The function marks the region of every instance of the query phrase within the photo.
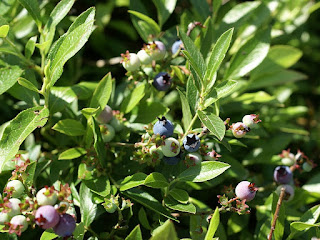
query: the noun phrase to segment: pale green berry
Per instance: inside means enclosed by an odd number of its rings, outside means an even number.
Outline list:
[[[2,225],[6,222],[9,222],[9,217],[8,213],[0,212],[0,225]]]
[[[140,61],[137,55],[138,54],[133,53],[129,53],[129,54],[130,55],[126,54],[126,57],[125,57],[123,62],[122,63],[123,67],[128,71],[135,71],[139,69],[140,65]]]
[[[311,164],[307,162],[304,162],[302,166],[303,170],[307,172],[310,172],[312,169],[313,168]]]
[[[19,231],[24,232],[28,227],[28,225],[26,217],[22,215],[16,215],[18,216],[15,216],[10,220],[10,224],[14,226],[14,228],[16,228],[20,225],[23,227],[19,229],[21,230]]]
[[[289,201],[291,201],[293,199],[294,195],[294,189],[291,185],[285,184],[283,185],[279,185],[276,190],[276,192],[279,196],[281,192],[282,187],[283,188],[285,188],[285,193],[284,200]]]
[[[7,187],[10,191],[12,188],[12,197],[15,198],[19,198],[24,192],[25,188],[21,181],[17,180],[13,180],[9,182],[8,181]]]
[[[115,134],[115,130],[112,126],[108,124],[103,124],[105,125],[101,125],[100,128],[101,133],[103,140],[105,143],[109,142],[114,138]]]
[[[180,144],[178,140],[172,137],[165,139],[164,143],[165,144],[161,146],[161,149],[164,155],[164,156],[169,157],[173,157],[178,155],[180,151]]]
[[[57,201],[57,195],[56,191],[53,190],[49,188],[42,188],[41,191],[40,189],[36,195],[36,198],[39,205],[43,206],[44,205],[51,205],[53,206]]]
[[[137,55],[141,63],[146,65],[151,64],[152,60],[151,56],[143,49],[141,50],[137,53]]]
[[[21,213],[21,210],[19,204],[22,202],[19,199],[15,198],[11,198],[10,200],[9,198],[10,205],[10,209],[8,213],[7,213],[9,217],[12,217],[17,215]]]

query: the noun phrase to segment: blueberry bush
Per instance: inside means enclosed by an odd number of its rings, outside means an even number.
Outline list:
[[[319,16],[319,2],[304,0],[223,1],[219,0],[110,0],[106,1],[74,0],[1,0],[0,5],[0,209],[0,240],[39,239],[43,240],[60,239],[92,240],[117,239],[133,240],[216,239],[275,239],[320,239],[320,172],[317,167],[320,151],[319,106],[317,102],[320,93],[318,67],[320,59]]]

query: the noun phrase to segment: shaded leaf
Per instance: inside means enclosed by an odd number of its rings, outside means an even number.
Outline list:
[[[71,119],[65,119],[61,120],[51,128],[61,133],[71,136],[79,136],[84,135],[86,131],[85,130],[84,126],[79,121]]]

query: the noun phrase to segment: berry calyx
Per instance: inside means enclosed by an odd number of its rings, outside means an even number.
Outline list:
[[[255,196],[257,190],[258,190],[255,186],[255,184],[248,181],[242,181],[236,186],[235,191],[237,197],[242,200],[251,201]]]
[[[164,155],[164,156],[169,157],[173,157],[178,155],[180,151],[180,145],[178,140],[174,138],[171,137],[164,140],[164,145],[161,146],[161,149]]]
[[[250,131],[250,130],[245,124],[241,122],[237,122],[237,123],[231,125],[230,127],[234,136],[234,137],[238,138],[242,138],[246,133]]]
[[[199,137],[195,134],[189,134],[183,139],[183,143],[185,150],[187,150],[189,152],[194,152],[198,150],[200,146],[200,141]]]
[[[164,72],[160,72],[154,77],[153,86],[159,91],[167,91],[170,87],[172,83],[171,77],[168,73]]]
[[[293,179],[293,174],[289,167],[287,166],[279,166],[275,168],[274,173],[274,179],[277,183],[282,184],[286,184],[290,183]]]
[[[69,214],[64,214],[60,216],[60,218],[59,223],[54,227],[53,228],[54,232],[58,235],[62,237],[68,237],[72,235],[76,227],[76,222],[74,218]]]
[[[11,192],[11,196],[14,198],[19,198],[24,192],[25,188],[21,181],[17,180],[11,180],[11,181],[7,183],[6,190],[7,192]]]
[[[38,204],[42,206],[43,205],[51,205],[53,206],[57,201],[57,194],[53,187],[47,187],[43,188],[37,192],[36,197]]]
[[[54,207],[50,205],[45,205],[47,206],[42,206],[36,211],[35,218],[36,224],[42,228],[45,229],[51,228],[57,225],[59,221],[60,218],[58,213]]]
[[[129,53],[127,50],[125,54],[121,54],[122,59],[123,58],[121,62],[124,68],[128,71],[135,71],[139,69],[140,65],[140,61],[137,55],[138,54],[133,53]]]
[[[160,134],[160,136],[163,136],[168,137],[172,136],[174,129],[174,127],[171,121],[166,119],[164,116],[162,118],[158,118],[158,121],[154,124],[153,129],[154,134]]]

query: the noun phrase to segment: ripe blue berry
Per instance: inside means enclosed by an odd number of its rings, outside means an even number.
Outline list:
[[[140,50],[137,54],[138,57],[141,63],[146,65],[151,64],[152,60],[152,59],[151,55],[147,53],[143,48],[142,50]]]
[[[180,158],[176,156],[172,157],[165,157],[164,156],[163,161],[169,165],[174,165],[178,164],[178,163],[180,160]]]
[[[8,182],[7,186],[6,186],[9,191],[12,191],[12,197],[14,198],[18,198],[23,194],[25,189],[24,186],[21,181],[17,180],[13,180],[9,182]]]
[[[287,184],[291,182],[293,178],[293,176],[292,172],[288,166],[279,166],[275,168],[274,173],[274,179],[277,183],[282,184]]]
[[[28,227],[28,224],[25,216],[21,215],[17,215],[13,217],[10,221],[10,229],[18,230],[16,231],[20,233],[21,233],[25,231]]]
[[[102,138],[105,143],[109,142],[113,139],[115,135],[115,131],[113,127],[112,126],[108,124],[103,124],[105,125],[100,125],[100,130],[102,137]]]
[[[285,184],[283,185],[279,185],[276,190],[276,192],[279,196],[281,192],[282,187],[283,188],[285,188],[285,193],[284,200],[289,201],[293,199],[294,195],[294,189],[291,185]]]
[[[42,228],[45,229],[51,228],[57,225],[59,221],[60,217],[58,213],[54,207],[50,205],[45,205],[47,206],[42,206],[36,211],[35,218],[36,224]]]
[[[200,146],[200,141],[199,137],[195,134],[189,134],[183,139],[183,143],[185,150],[187,150],[189,152],[194,152],[198,150]]]
[[[171,78],[171,77],[168,73],[164,72],[160,72],[160,73],[156,75],[153,82],[153,86],[159,91],[167,91],[170,87],[172,83]]]
[[[174,138],[170,137],[166,139],[165,138],[164,145],[161,146],[161,149],[164,155],[164,156],[169,157],[173,157],[178,155],[180,151],[180,145],[178,140]]]
[[[249,114],[251,115],[245,115],[242,120],[243,123],[249,128],[254,128],[258,122],[262,121],[259,119],[259,115],[253,114]]]
[[[102,123],[109,123],[113,117],[113,113],[111,107],[107,105],[106,106],[103,110],[99,115],[97,118],[98,121]]]
[[[37,201],[39,205],[54,205],[57,201],[57,195],[56,191],[52,188],[44,187],[46,188],[43,188],[37,192],[36,197]]]
[[[126,54],[121,54],[122,58],[123,58],[122,63],[123,67],[128,71],[135,71],[139,69],[140,65],[140,61],[137,55],[138,54],[133,53],[129,53],[129,51],[127,51]]]
[[[176,43],[175,41],[171,48],[171,50],[173,55],[177,53],[180,49],[184,49],[182,48],[182,44],[183,44],[181,40],[177,40]]]
[[[174,127],[171,121],[166,119],[164,116],[162,118],[158,118],[158,121],[154,124],[153,129],[154,134],[160,134],[160,136],[163,136],[168,137],[172,136],[174,129]]]
[[[234,124],[233,123],[231,127],[233,135],[237,138],[242,138],[246,133],[250,131],[250,130],[245,124],[241,122],[238,122]]]
[[[62,215],[61,216],[59,222],[53,229],[56,234],[62,237],[67,237],[72,235],[76,227],[76,223],[74,218],[70,215],[68,214],[64,214]]]
[[[252,200],[255,196],[257,189],[258,188],[254,187],[255,184],[248,181],[242,181],[236,186],[235,191],[236,195],[239,199],[244,200],[244,198],[247,202]]]

